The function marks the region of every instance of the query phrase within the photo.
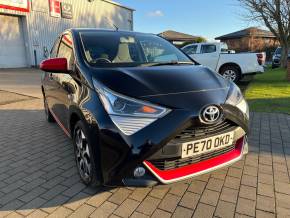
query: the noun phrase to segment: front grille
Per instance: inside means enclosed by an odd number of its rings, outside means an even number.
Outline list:
[[[163,148],[148,159],[146,159],[156,167],[161,170],[168,170],[177,168],[185,166],[191,164],[198,163],[198,162],[210,159],[231,151],[235,149],[235,143],[231,146],[222,149],[207,153],[196,156],[181,159],[181,147],[183,143],[198,140],[228,132],[234,131],[237,126],[236,124],[228,120],[225,119],[217,124],[213,125],[199,125],[201,126],[192,125],[181,132],[173,139],[166,144]]]
[[[222,149],[199,155],[191,157],[185,158],[172,158],[160,160],[152,160],[148,161],[151,162],[154,166],[160,170],[169,170],[178,168],[192,164],[196,163],[213,158],[218,156],[229,152],[234,150],[235,148],[235,143],[233,143],[233,145],[226,147]]]
[[[214,125],[205,125],[197,127],[192,125],[188,128],[184,130],[180,133],[171,141],[168,143],[180,143],[184,141],[188,141],[195,140],[199,138],[202,138],[212,136],[217,134],[221,134],[223,132],[230,131],[238,126],[234,124],[234,123],[228,120],[224,120],[219,123]]]

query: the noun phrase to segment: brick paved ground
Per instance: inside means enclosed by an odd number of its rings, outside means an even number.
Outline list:
[[[233,166],[172,186],[160,186],[152,188],[105,188],[93,189],[87,188],[80,182],[75,165],[71,143],[56,124],[48,124],[44,119],[41,100],[28,100],[0,106],[0,217],[84,217],[128,217],[141,218],[150,216],[159,218],[168,217],[244,217],[248,216],[265,217],[290,217],[290,185],[289,181],[290,167],[290,116],[278,114],[267,114],[259,113],[251,114],[252,120],[250,142],[250,154],[243,160]]]

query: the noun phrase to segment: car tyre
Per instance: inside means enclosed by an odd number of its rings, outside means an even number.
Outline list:
[[[78,121],[74,128],[73,139],[75,158],[80,178],[85,185],[93,187],[97,187],[101,184],[100,179],[100,173],[97,155],[96,151],[98,146],[94,139],[93,135],[82,121]]]
[[[46,119],[49,123],[54,123],[55,121],[54,117],[53,116],[48,107],[48,104],[46,99],[44,96],[44,107]]]
[[[234,66],[226,66],[221,69],[221,73],[220,73],[224,78],[236,83],[240,81],[241,77],[240,71],[238,67]]]

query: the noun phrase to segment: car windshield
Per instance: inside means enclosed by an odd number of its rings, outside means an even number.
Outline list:
[[[282,51],[282,48],[280,47],[276,49],[275,54],[276,55],[281,55]],[[290,56],[290,50],[288,53],[288,56]]]
[[[115,32],[108,32],[84,32],[80,33],[84,53],[88,63],[95,66],[105,67],[124,66],[146,66],[182,64],[195,64],[186,55],[169,42],[155,35],[133,33]]]

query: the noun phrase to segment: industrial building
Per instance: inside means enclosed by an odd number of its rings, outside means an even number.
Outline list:
[[[50,49],[58,35],[66,29],[73,27],[104,28],[108,28],[112,29],[116,25],[119,29],[126,30],[133,30],[133,14],[134,10],[109,0],[0,0],[0,68],[13,68],[37,66],[41,61],[49,56]]]

